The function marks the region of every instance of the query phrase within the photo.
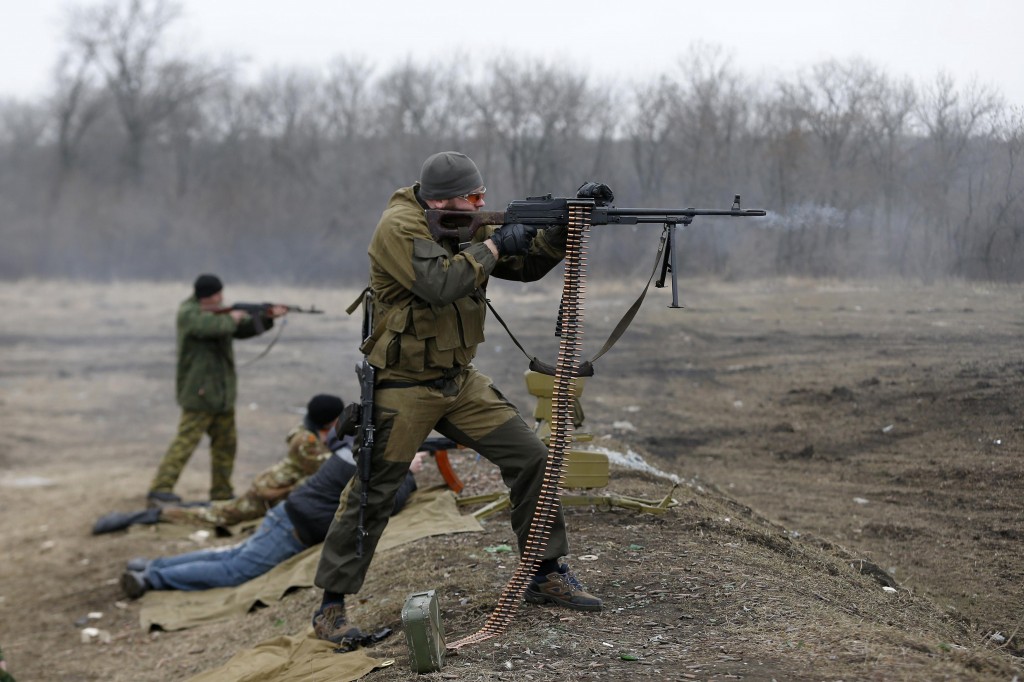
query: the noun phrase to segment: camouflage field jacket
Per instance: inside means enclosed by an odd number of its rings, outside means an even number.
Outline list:
[[[181,303],[177,315],[177,370],[176,383],[177,401],[184,410],[213,413],[224,413],[234,409],[237,391],[237,383],[232,344],[232,340],[255,336],[260,333],[252,319],[248,318],[237,324],[230,315],[214,313],[202,310],[197,299],[193,295]],[[273,319],[264,317],[263,328],[268,329],[273,326]]]

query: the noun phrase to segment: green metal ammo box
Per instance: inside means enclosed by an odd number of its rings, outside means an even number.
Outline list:
[[[410,654],[410,666],[415,673],[423,673],[439,671],[443,665],[446,647],[439,608],[434,589],[410,595],[404,604],[401,615]]]

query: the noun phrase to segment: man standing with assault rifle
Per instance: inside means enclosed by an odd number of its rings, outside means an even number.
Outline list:
[[[234,339],[249,338],[260,334],[273,326],[273,320],[287,314],[289,307],[282,305],[265,305],[260,310],[223,308],[223,284],[217,276],[203,273],[194,282],[193,295],[181,303],[176,317],[177,340],[176,397],[182,411],[177,434],[160,463],[147,495],[147,502],[153,506],[181,503],[181,498],[173,492],[173,488],[204,433],[209,434],[211,451],[211,476],[210,499],[214,501],[234,498],[231,480],[237,444],[237,435],[234,410],[237,382],[232,343]]]
[[[563,225],[542,230],[516,223],[480,229],[461,245],[458,239],[433,240],[425,214],[428,208],[473,213],[484,206],[485,186],[475,162],[459,152],[441,152],[426,159],[418,182],[393,193],[369,245],[370,279],[365,309],[362,378],[364,415],[356,446],[362,441],[367,467],[347,487],[325,541],[315,583],[324,590],[323,602],[312,618],[316,637],[344,645],[357,641],[361,633],[346,621],[345,596],[358,593],[392,506],[392,500],[417,450],[433,429],[475,451],[497,465],[510,490],[512,526],[522,554],[543,481],[547,448],[509,402],[472,364],[477,345],[483,341],[487,283],[490,276],[519,281],[537,281],[564,259],[567,228]],[[551,603],[577,610],[600,611],[602,601],[588,593],[560,558],[570,551],[560,508],[555,515],[545,553],[524,597],[531,603]]]

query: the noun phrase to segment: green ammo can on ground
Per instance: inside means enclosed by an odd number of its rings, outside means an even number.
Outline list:
[[[410,595],[404,604],[401,615],[410,654],[410,664],[413,671],[417,673],[438,672],[443,666],[446,646],[437,598],[434,589]]]

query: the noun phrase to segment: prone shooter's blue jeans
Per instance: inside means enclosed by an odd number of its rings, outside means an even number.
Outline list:
[[[155,590],[195,591],[219,587],[237,586],[268,571],[285,560],[303,551],[306,547],[295,537],[292,524],[281,503],[269,510],[261,524],[253,535],[237,545],[157,558],[150,562],[143,575]]]

